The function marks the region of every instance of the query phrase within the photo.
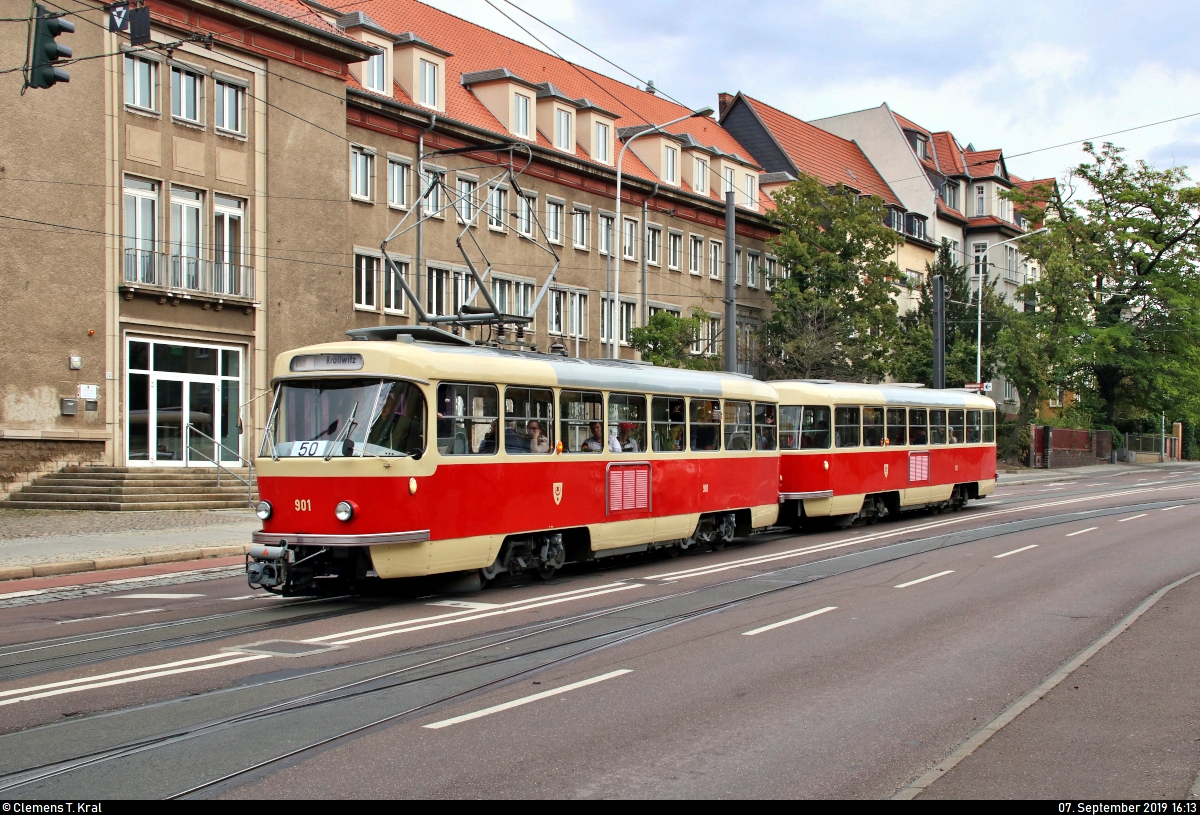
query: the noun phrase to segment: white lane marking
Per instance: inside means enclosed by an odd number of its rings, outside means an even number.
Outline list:
[[[1129,521],[1147,516],[1147,513],[1142,513],[1140,514],[1120,519],[1118,519],[1118,522],[1124,522]]]
[[[953,569],[941,572],[914,580],[897,585],[893,588],[904,588],[943,576],[954,573]]]
[[[137,682],[159,677],[222,667],[259,659],[269,658],[268,654],[243,657],[219,662],[140,674],[106,681],[60,688],[8,699],[0,700],[0,706],[15,704],[21,702],[93,689]],[[227,653],[219,656],[228,656]]]
[[[311,643],[324,642],[371,632],[382,631],[420,624],[447,621],[453,622],[475,613],[471,608],[437,615],[404,620],[345,631],[304,640]],[[629,588],[638,587],[643,584],[630,584],[618,582],[597,587],[576,590],[501,604],[498,608],[503,609],[516,608],[528,603],[560,598],[567,598],[586,593],[613,588]]]
[[[997,559],[1002,558],[1038,547],[1039,545],[1033,544],[993,556],[993,559]]]
[[[116,599],[182,599],[204,597],[204,594],[188,593],[166,594],[168,593],[140,593],[138,594],[124,595],[113,598]]]
[[[1063,487],[1054,487],[1052,488],[1040,489],[1036,492],[1058,491],[1063,489]]]
[[[10,593],[0,594],[0,600],[23,597],[34,596],[44,594],[44,590],[25,590]]]
[[[889,531],[791,550],[771,555],[763,555],[650,576],[646,579],[671,581],[704,576],[728,570],[802,556],[810,553],[827,551],[869,541],[874,541],[995,516],[1137,494],[1176,489],[1180,487],[1142,487],[1096,495],[1072,497],[1028,506],[1005,507],[976,515],[962,516],[950,519],[912,525]]]
[[[1067,533],[1064,537],[1071,537],[1075,536],[1098,529],[1099,527],[1094,526],[1088,528],[1082,529],[1071,533]]]
[[[71,619],[58,621],[54,624],[58,625],[88,621],[107,619],[137,615],[156,612],[162,612],[166,609],[156,608],[113,614]]]
[[[838,607],[826,607],[821,609],[761,627],[750,631],[742,632],[744,636],[752,636],[816,616],[836,609]]]
[[[1143,482],[1148,481],[1151,479],[1145,478],[1140,478],[1142,479],[1137,479],[1137,482]]]
[[[229,653],[219,653],[206,656],[118,671],[110,673],[89,676],[34,686],[14,689],[0,692],[0,697],[4,697],[48,689],[93,682],[97,680],[104,680],[117,677],[127,676],[143,672],[174,668],[179,666],[196,664],[213,660],[228,658]]]
[[[1084,486],[1091,487],[1102,486],[1105,484],[1099,483],[1094,483],[1092,484],[1087,484]]]
[[[424,605],[459,608],[471,610],[482,610],[486,609],[497,608],[500,604],[490,603],[484,603],[455,600],[445,600],[441,601],[427,603]]]
[[[453,725],[491,715],[537,701],[601,682],[633,672],[629,669],[621,669],[588,679],[514,700],[470,713],[422,726],[427,729],[440,729]]]
[[[332,640],[332,644],[343,645],[436,627],[481,619],[499,615],[519,612],[570,601],[588,598],[625,590],[644,587],[644,584],[623,584],[600,591],[538,602],[526,603],[520,606],[506,607],[490,611],[477,613],[470,616],[386,630],[348,638]],[[304,642],[315,642],[315,640],[304,640]],[[328,640],[327,636],[321,640]]]
[[[1184,505],[1176,505],[1168,507],[1162,508],[1161,507],[1160,511],[1167,511],[1183,507]]]

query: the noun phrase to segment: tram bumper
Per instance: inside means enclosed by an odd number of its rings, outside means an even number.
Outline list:
[[[247,553],[246,566],[247,582],[252,589],[257,588],[271,589],[281,587],[287,582],[287,569],[289,562],[293,559],[291,550],[286,546],[276,546],[256,545]]]

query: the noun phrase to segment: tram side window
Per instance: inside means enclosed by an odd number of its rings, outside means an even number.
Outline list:
[[[947,443],[947,411],[942,409],[931,409],[929,412],[929,443],[932,445],[943,445]]]
[[[860,447],[860,409],[856,407],[839,407],[834,410],[835,427],[835,445],[840,448]]]
[[[904,408],[888,408],[886,412],[887,424],[887,433],[886,438],[889,445],[906,445],[906,412]]]
[[[800,448],[800,423],[803,406],[784,405],[779,407],[779,445],[781,450],[795,450]]]
[[[908,409],[909,429],[909,443],[912,445],[928,445],[927,410],[921,407],[920,409]]]
[[[951,410],[948,412],[949,420],[949,444],[960,444],[964,442],[965,436],[965,410]]]
[[[829,449],[831,440],[830,421],[831,411],[829,407],[821,406],[805,406],[803,409],[801,443],[802,449]]]
[[[884,409],[875,407],[863,407],[863,445],[871,447],[882,446],[885,432],[884,419]]]
[[[524,454],[547,454],[554,451],[553,410],[553,391],[546,389],[519,387],[506,387],[505,392],[505,449],[507,453]]]
[[[425,449],[424,435],[426,420],[426,398],[417,386],[406,382],[391,382],[385,381],[378,400],[379,409],[372,420],[366,441],[366,455],[385,456],[396,452],[418,458]]]
[[[777,444],[776,405],[768,403],[755,403],[754,408],[755,438],[755,450],[776,450]]]
[[[966,439],[967,443],[980,443],[982,431],[981,424],[981,411],[977,410],[969,410],[967,413],[967,428]]]
[[[498,389],[491,385],[459,384],[444,383],[438,386],[438,449],[444,455],[494,454],[497,450],[498,415]]]
[[[617,453],[634,453],[646,450],[646,399],[643,395],[623,394],[609,394],[609,451]]]
[[[690,448],[694,451],[713,451],[720,450],[720,433],[721,413],[720,400],[692,399],[690,401]]]
[[[605,448],[603,401],[601,393],[586,391],[563,391],[560,395],[560,431],[565,453],[602,453]]]
[[[995,443],[995,411],[985,410],[983,413],[983,443]]]
[[[724,445],[726,450],[752,450],[752,418],[751,403],[745,402],[726,400],[723,415]]]
[[[653,450],[657,452],[672,452],[684,450],[686,422],[685,402],[683,398],[663,397],[653,397],[652,402],[652,438]]]

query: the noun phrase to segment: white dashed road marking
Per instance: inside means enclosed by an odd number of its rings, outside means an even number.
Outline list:
[[[567,692],[633,672],[629,669],[621,669],[609,673],[571,684],[542,692],[470,713],[422,726],[427,729],[439,729],[464,722],[487,716]]]
[[[914,580],[897,585],[893,588],[904,588],[943,576],[954,573],[953,569],[941,572]]]
[[[1067,534],[1066,533],[1065,537],[1071,537],[1075,536],[1098,529],[1100,527],[1090,527]]]
[[[1146,517],[1148,513],[1142,513],[1140,514],[1120,519],[1117,521],[1122,523],[1128,521],[1140,518]]]
[[[821,609],[771,624],[750,631],[742,632],[746,636],[752,636],[816,616],[836,609],[838,607],[826,607]]]
[[[993,556],[994,559],[1004,558],[1008,556],[1035,548],[1039,545],[1033,544]]]

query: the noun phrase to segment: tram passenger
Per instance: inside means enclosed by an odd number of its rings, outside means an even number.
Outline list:
[[[612,452],[640,452],[640,448],[637,439],[631,436],[631,432],[638,426],[634,423],[630,422],[621,422],[619,425],[619,435],[615,436],[619,446]]]
[[[603,431],[602,424],[598,421],[593,421],[590,426],[592,436],[585,440],[581,446],[581,452],[603,452],[604,448]]]
[[[538,420],[530,420],[527,425],[527,429],[529,434],[529,453],[550,453],[549,439],[541,433],[541,428]]]
[[[497,442],[498,420],[493,420],[489,429],[480,443],[477,453],[482,454],[494,454],[497,450]]]

